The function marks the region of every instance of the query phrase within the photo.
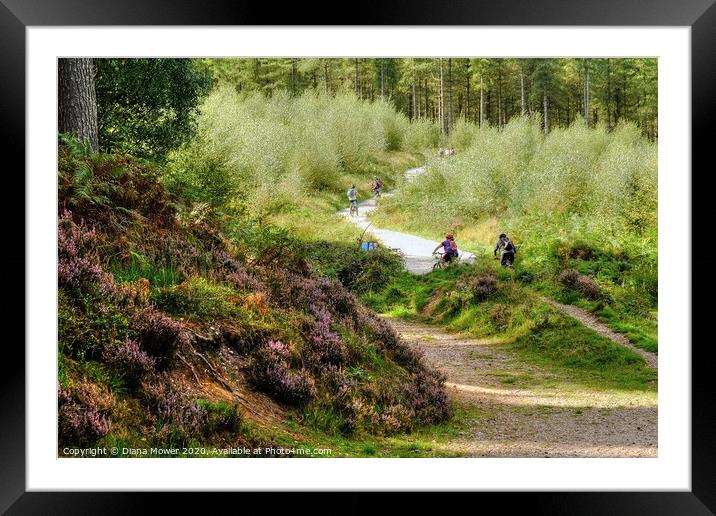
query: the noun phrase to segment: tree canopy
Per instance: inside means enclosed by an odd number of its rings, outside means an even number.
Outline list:
[[[538,114],[544,118],[546,105],[550,127],[566,127],[580,117],[591,127],[602,122],[609,130],[621,120],[634,121],[650,139],[657,138],[657,59],[586,59],[569,58],[527,59],[503,58],[443,58],[443,80],[441,89],[440,58],[242,58],[237,59],[203,59],[204,64],[211,71],[215,84],[229,84],[241,92],[259,91],[271,96],[276,90],[286,90],[295,95],[312,89],[334,94],[342,90],[355,92],[360,98],[373,100],[382,96],[410,118],[438,120],[442,117],[453,124],[460,119],[502,127],[513,117],[523,114]]]
[[[211,87],[211,77],[207,69],[197,61],[190,59],[95,59],[97,105],[100,148],[104,150],[117,149],[126,151],[136,156],[162,161],[168,151],[188,140],[193,133],[193,119],[198,103]]]

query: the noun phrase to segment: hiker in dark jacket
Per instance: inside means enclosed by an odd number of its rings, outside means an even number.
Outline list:
[[[493,255],[497,258],[497,252],[499,251],[501,255],[501,263],[503,267],[513,267],[516,252],[516,248],[506,234],[501,233],[495,246]]]

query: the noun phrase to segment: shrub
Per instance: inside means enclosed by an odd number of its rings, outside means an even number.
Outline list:
[[[104,356],[104,360],[113,368],[122,375],[124,379],[130,386],[135,386],[148,374],[153,371],[155,360],[146,353],[139,345],[136,341],[128,339],[119,346],[112,346],[105,349]]]
[[[238,193],[238,178],[231,174],[228,161],[227,149],[212,144],[204,131],[199,134],[196,139],[183,145],[178,149],[169,153],[167,167],[162,179],[170,192],[190,205],[204,203],[209,206],[223,206]]]
[[[126,338],[129,322],[124,313],[114,303],[107,303],[97,300],[96,296],[74,292],[75,300],[69,295],[64,287],[60,287],[58,294],[58,341],[60,349],[66,352],[68,356],[82,360],[99,358],[106,346],[120,343]]]
[[[490,320],[495,327],[496,328],[501,331],[506,330],[509,326],[510,319],[511,315],[511,310],[509,306],[504,304],[498,303],[493,306],[490,310],[489,315]]]
[[[97,284],[103,275],[102,270],[98,263],[96,256],[92,254],[93,247],[97,240],[97,234],[95,230],[90,228],[83,222],[76,224],[72,219],[72,212],[64,210],[59,219],[58,232],[58,276],[59,284],[69,287],[78,288]]]
[[[345,362],[348,356],[348,351],[338,335],[331,329],[332,317],[329,310],[315,306],[312,310],[315,318],[311,326],[310,333],[308,337],[306,357],[307,362],[312,369],[319,369],[328,364],[339,365]]]
[[[471,289],[474,299],[479,302],[485,300],[497,291],[497,279],[495,271],[485,271],[476,276],[472,283]]]
[[[393,434],[405,429],[409,429],[412,425],[411,424],[415,414],[409,409],[399,404],[393,404],[384,408],[379,415],[378,420],[382,433],[388,435]]]
[[[207,400],[199,399],[196,402],[197,406],[204,410],[207,415],[206,433],[211,434],[215,432],[223,430],[232,432],[238,429],[240,422],[240,418],[237,405],[224,402],[212,402]]]
[[[208,420],[208,412],[197,403],[188,399],[165,382],[154,394],[153,402],[156,408],[156,413],[158,417],[158,435],[163,439],[174,437],[184,440],[195,438],[205,433]]]
[[[337,276],[340,282],[348,289],[359,294],[380,290],[394,277],[402,270],[403,263],[399,256],[384,249],[379,249],[366,253],[356,251],[339,266]]]
[[[306,405],[316,394],[315,381],[304,368],[296,372],[291,372],[289,364],[290,354],[287,346],[280,342],[270,341],[254,353],[253,361],[248,370],[248,378],[254,385],[280,400],[291,405]]]
[[[159,306],[171,313],[185,316],[195,320],[204,319],[217,319],[227,317],[233,312],[234,306],[230,300],[236,293],[228,287],[215,284],[200,276],[195,276],[180,284],[162,289],[155,294],[154,299]]]
[[[405,389],[405,394],[418,422],[424,424],[431,424],[443,421],[449,418],[451,414],[451,410],[447,394],[444,388],[445,377],[440,373],[434,370],[425,371],[420,374],[413,374],[409,383]]]
[[[171,172],[167,177],[167,183],[178,192],[189,191],[189,198],[196,198],[207,177],[215,179],[217,194],[210,202],[232,202],[232,197],[242,199],[249,210],[255,214],[282,210],[297,203],[297,191],[336,189],[341,175],[347,173],[363,173],[371,168],[373,157],[387,149],[396,150],[403,146],[404,136],[409,126],[408,121],[387,103],[363,101],[348,92],[331,95],[309,91],[295,98],[284,92],[276,92],[268,98],[260,93],[239,94],[234,88],[224,87],[213,91],[203,104],[198,122],[200,138],[172,156]]]
[[[143,344],[148,354],[154,358],[158,366],[167,366],[177,347],[186,337],[182,324],[169,317],[150,306],[146,306],[136,309],[130,316],[130,326],[132,330]]]
[[[87,446],[95,444],[98,440],[106,435],[111,430],[111,419],[105,414],[108,407],[107,401],[102,399],[96,388],[87,384],[82,384],[77,390],[58,388],[58,424],[59,440],[61,445],[76,446]]]
[[[577,285],[580,275],[578,271],[574,269],[567,269],[562,271],[559,275],[558,280],[566,287],[570,289],[576,289]]]
[[[602,297],[603,293],[599,286],[594,281],[591,277],[583,275],[574,269],[566,269],[559,274],[558,279],[566,288],[580,293],[588,299],[596,300]]]

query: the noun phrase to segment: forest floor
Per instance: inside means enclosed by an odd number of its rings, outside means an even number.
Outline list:
[[[458,432],[448,440],[433,444],[438,452],[453,455],[481,457],[656,457],[658,449],[657,427],[658,401],[657,391],[621,390],[585,385],[571,378],[567,371],[548,370],[522,360],[517,350],[504,345],[448,332],[436,326],[390,318],[390,322],[403,339],[411,342],[424,352],[429,363],[446,375],[448,391],[456,409]],[[350,217],[346,209],[339,212],[360,227],[367,230],[385,246],[403,252],[406,270],[419,274],[430,272],[433,262],[432,251],[439,243],[411,235],[373,227],[366,215],[375,209],[375,199],[360,203],[359,217]],[[541,298],[543,302],[548,303],[601,335],[640,354],[649,367],[657,368],[657,356],[636,347],[625,337],[612,331],[588,312],[576,307]],[[471,261],[475,255],[464,252],[461,260]],[[418,175],[422,169],[411,169],[405,175]]]

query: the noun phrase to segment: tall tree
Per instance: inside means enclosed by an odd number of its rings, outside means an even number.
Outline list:
[[[521,109],[521,116],[526,116],[526,97],[525,82],[524,69],[522,61],[520,60],[519,68],[520,76],[520,87]]]
[[[87,143],[95,153],[99,149],[98,134],[97,106],[95,84],[95,73],[92,59],[84,58],[59,58],[58,63],[58,128],[61,133],[70,133],[76,135],[78,139]]]
[[[585,120],[586,127],[589,128],[590,126],[590,116],[589,93],[589,60],[585,59],[583,64],[584,70],[584,91],[583,108]]]
[[[201,63],[190,59],[112,59],[95,59],[97,73],[96,82],[99,143],[102,150],[120,149],[141,157],[162,161],[168,152],[191,138],[194,129],[193,122],[199,101],[208,91],[211,85],[211,76]],[[248,71],[260,87],[267,86],[269,68],[261,63],[241,71]]]
[[[452,129],[452,66],[452,60],[450,57],[448,60],[448,87],[447,92],[448,98],[447,102],[448,106],[447,117],[447,125],[446,132],[449,134]]]
[[[444,89],[443,70],[443,66],[442,57],[439,60],[440,81],[439,90],[439,115],[441,134],[445,134],[446,132],[445,120],[444,111]]]
[[[479,127],[483,127],[484,123],[485,106],[484,97],[484,86],[483,77],[481,73],[480,78],[480,96],[479,123]]]
[[[560,94],[559,74],[559,61],[552,58],[545,58],[536,60],[533,77],[534,86],[536,91],[533,92],[540,95],[543,109],[543,122],[545,135],[549,133],[550,125],[550,106],[552,99],[556,97]]]

